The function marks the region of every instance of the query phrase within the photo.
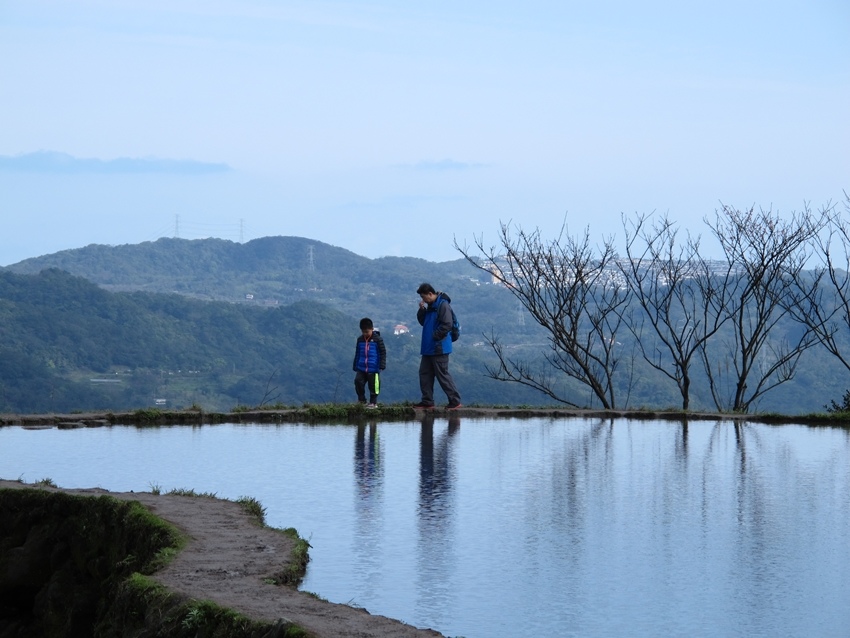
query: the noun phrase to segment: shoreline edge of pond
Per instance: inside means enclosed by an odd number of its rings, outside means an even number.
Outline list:
[[[388,421],[416,420],[428,415],[435,417],[459,416],[470,418],[572,418],[689,421],[722,421],[845,427],[850,427],[850,413],[823,413],[800,415],[789,415],[774,413],[736,413],[694,412],[681,410],[619,409],[584,409],[553,407],[538,407],[466,406],[450,411],[437,407],[431,410],[416,409],[407,404],[397,404],[368,409],[359,404],[323,404],[298,407],[245,409],[228,412],[210,412],[197,408],[174,410],[148,408],[129,411],[92,411],[67,413],[17,414],[0,414],[0,426],[54,426],[69,428],[120,425],[152,426],[157,425],[195,425],[233,423],[358,422],[375,420]]]

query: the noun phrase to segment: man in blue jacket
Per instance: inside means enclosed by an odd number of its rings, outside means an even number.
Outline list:
[[[447,410],[455,410],[461,407],[461,398],[448,368],[449,355],[452,351],[451,329],[452,323],[451,299],[443,292],[437,292],[430,283],[422,283],[417,290],[420,297],[417,319],[422,328],[419,375],[421,394],[421,401],[413,407],[424,409],[434,409],[433,391],[435,377],[448,398]]]

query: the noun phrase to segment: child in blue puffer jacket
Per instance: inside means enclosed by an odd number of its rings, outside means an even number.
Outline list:
[[[386,349],[379,331],[374,330],[372,320],[365,316],[360,322],[361,335],[357,338],[353,369],[356,373],[354,383],[359,403],[366,403],[366,408],[376,408],[380,387],[380,371],[386,368]],[[370,392],[369,402],[367,403],[365,393],[367,384]]]

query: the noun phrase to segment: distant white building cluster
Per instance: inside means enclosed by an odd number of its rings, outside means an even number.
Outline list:
[[[491,273],[491,279],[490,283],[498,285],[515,286],[520,278],[512,269],[506,257],[494,260],[489,260],[483,263],[483,268]],[[605,266],[598,282],[599,285],[610,285],[616,288],[625,288],[627,283],[622,270],[630,270],[629,263],[627,259],[616,259],[611,261]],[[729,266],[727,262],[719,260],[705,260],[699,263],[701,267],[705,267],[708,274],[721,276],[727,273]],[[663,287],[669,284],[668,273],[659,269],[656,275],[657,280]],[[693,270],[689,272],[685,270],[680,273],[683,279],[692,279],[697,277],[702,271]],[[636,260],[638,270],[651,268],[653,263],[649,260]],[[575,279],[568,274],[562,277],[565,283],[574,283]],[[740,271],[740,267],[736,266],[732,268],[735,275]],[[501,276],[505,279],[503,283]],[[558,272],[559,276],[563,273]]]

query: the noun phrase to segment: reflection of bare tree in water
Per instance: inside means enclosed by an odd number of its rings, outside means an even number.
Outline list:
[[[757,449],[761,444],[757,431],[741,421],[721,422],[714,426],[703,469],[703,508],[704,516],[710,502],[716,495],[709,492],[709,486],[718,484],[709,474],[723,461],[723,450],[719,448],[724,434],[728,434],[731,427],[734,439],[733,478],[736,519],[740,532],[739,538],[751,542],[738,544],[741,558],[739,565],[754,565],[759,563],[765,547],[769,523],[766,509],[765,496],[769,492],[760,468],[757,455],[751,454],[750,446],[755,445]]]
[[[447,430],[434,440],[434,414],[425,414],[422,419],[420,441],[419,501],[417,510],[419,535],[418,550],[418,566],[419,584],[417,588],[417,604],[420,614],[428,617],[433,624],[438,625],[439,614],[448,604],[451,594],[450,576],[454,569],[454,555],[452,484],[455,477],[451,461],[451,448],[453,439],[460,429],[460,418],[456,415],[450,415]]]
[[[687,462],[689,441],[689,424],[688,419],[683,419],[681,426],[680,435],[676,440],[676,457],[678,461],[686,466]]]
[[[545,518],[549,513],[530,507],[528,511],[530,517],[539,517],[548,524],[529,525],[534,529],[540,529],[542,535],[548,534],[551,524],[575,551],[571,556],[579,558],[579,550],[586,542],[587,513],[597,508],[600,498],[604,502],[613,501],[616,497],[617,440],[627,436],[628,423],[621,420],[602,419],[564,441],[564,447],[553,457],[552,470],[551,519]],[[664,490],[664,506],[669,513],[677,508],[677,498],[687,498],[689,436],[688,423],[685,419],[677,434],[673,448],[674,461],[670,466],[675,472],[664,482],[671,490]],[[643,478],[635,476],[634,483],[638,485]],[[532,537],[529,543],[542,542],[542,538],[536,540]],[[547,499],[541,499],[541,503],[545,504]]]
[[[589,468],[596,466],[595,472],[598,476],[601,472],[597,463],[599,450],[606,469],[610,470],[613,464],[613,420],[600,420],[591,427],[574,438],[568,439],[552,466],[553,487],[552,502],[553,506],[552,521],[558,529],[570,539],[570,543],[580,544],[584,535],[585,515],[588,509],[588,500],[594,496],[594,486],[590,484]],[[533,516],[541,515],[536,510],[529,510]],[[531,529],[541,529],[534,524]]]
[[[358,557],[358,572],[364,583],[363,591],[374,591],[379,583],[381,572],[381,560],[380,547],[376,540],[381,532],[383,472],[382,448],[378,434],[377,422],[359,424],[356,429],[353,466],[357,491],[355,503],[356,524],[352,554]]]
[[[797,579],[795,596],[808,589],[807,580],[824,576],[796,569],[796,561],[816,563],[817,548],[813,546],[810,551],[797,549],[809,542],[818,542],[807,533],[819,523],[813,522],[824,503],[823,494],[814,494],[820,486],[829,494],[834,485],[827,481],[835,476],[830,468],[828,480],[810,490],[801,487],[802,479],[811,478],[812,469],[795,454],[794,442],[786,442],[784,447],[776,447],[783,436],[774,431],[788,426],[773,427],[735,420],[714,423],[701,466],[702,532],[705,539],[722,534],[723,542],[714,541],[715,554],[725,559],[727,566],[726,583],[728,594],[737,606],[735,613],[743,618],[764,618],[766,610],[774,606],[780,611],[781,597],[771,598],[774,590],[783,590],[783,581]],[[805,635],[789,628],[786,635]],[[827,499],[826,509],[831,510],[834,503]],[[824,631],[821,635],[846,635]],[[824,564],[816,571],[829,572]],[[801,497],[812,501],[798,502]]]
[[[716,425],[712,434],[712,444],[721,436],[721,426],[726,433],[731,426],[734,430],[734,485],[735,513],[737,526],[735,548],[737,554],[735,579],[740,589],[739,598],[743,604],[753,609],[744,613],[758,613],[765,583],[773,578],[772,571],[777,567],[771,548],[776,538],[776,530],[769,511],[770,486],[760,467],[758,454],[753,454],[762,444],[757,430],[748,426],[746,422],[736,421],[732,424]],[[715,463],[720,456],[719,451],[713,455]]]
[[[759,448],[760,442],[757,431],[747,427],[746,422],[734,422],[738,472],[736,478],[737,484],[738,525],[746,525],[757,532],[762,529],[765,523],[765,506],[764,499],[765,491],[763,487],[759,470],[756,464],[756,459],[748,455],[748,441]],[[750,534],[750,538],[759,538],[758,546],[763,546],[763,537],[762,533]]]

